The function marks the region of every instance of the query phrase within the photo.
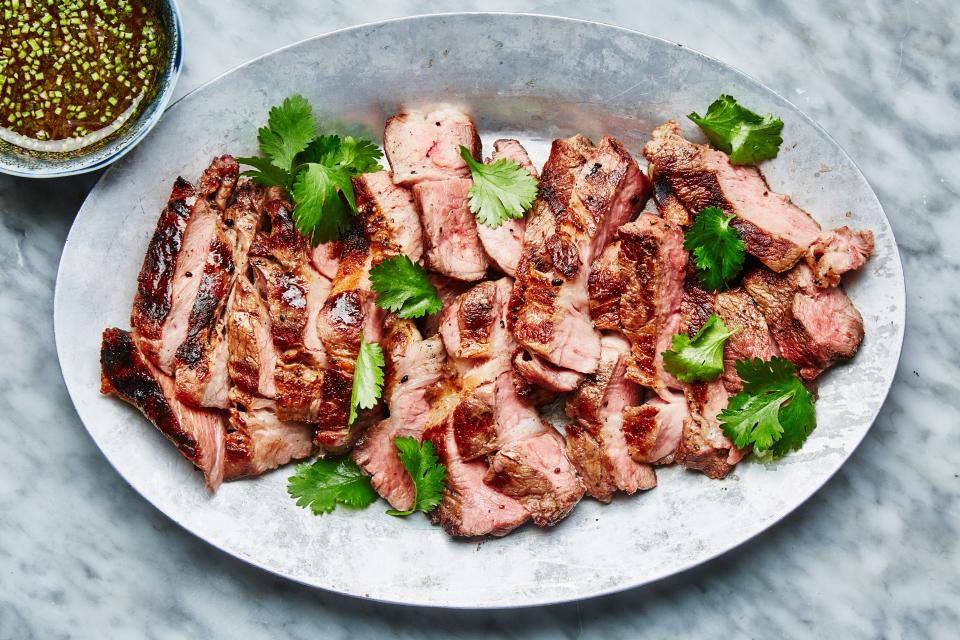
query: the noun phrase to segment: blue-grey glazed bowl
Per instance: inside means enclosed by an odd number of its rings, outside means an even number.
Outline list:
[[[183,44],[180,12],[175,0],[156,0],[160,19],[167,37],[166,57],[157,87],[137,115],[126,123],[117,131],[105,139],[81,150],[59,153],[26,151],[0,139],[0,173],[23,177],[46,178],[61,177],[94,171],[105,167],[124,155],[140,142],[158,122],[170,101],[181,70],[183,55]]]

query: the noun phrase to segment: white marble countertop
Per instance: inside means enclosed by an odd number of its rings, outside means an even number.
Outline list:
[[[842,470],[803,507],[762,536],[719,560],[652,586],[577,604],[504,612],[454,612],[381,605],[328,594],[286,582],[229,557],[183,531],[129,488],[99,453],[76,416],[61,380],[53,341],[52,298],[59,255],[72,218],[97,176],[42,182],[0,177],[0,350],[5,361],[0,382],[0,640],[107,637],[202,638],[530,637],[611,638],[660,637],[955,637],[960,627],[960,188],[960,6],[950,0],[931,2],[863,1],[796,3],[743,0],[724,5],[707,1],[586,3],[569,1],[411,2],[370,3],[244,0],[181,0],[186,36],[186,60],[178,96],[248,59],[302,38],[356,24],[405,15],[460,10],[528,11],[596,20],[631,28],[684,44],[737,67],[793,101],[831,133],[860,166],[878,194],[897,235],[907,279],[908,325],[902,360],[891,394],[872,431]]]

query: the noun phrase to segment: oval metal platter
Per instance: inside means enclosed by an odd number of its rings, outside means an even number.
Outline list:
[[[796,509],[835,473],[865,436],[884,401],[898,362],[904,326],[904,282],[894,237],[876,196],[849,157],[825,132],[789,102],[734,69],[675,44],[626,30],[592,23],[530,15],[460,14],[411,18],[352,28],[304,41],[259,58],[219,78],[174,104],[148,138],[104,175],[79,212],[63,251],[55,299],[56,342],[64,378],[82,421],[100,449],[127,482],[165,514],[210,544],[275,574],[335,592],[396,603],[465,608],[511,607],[568,601],[626,589],[680,572],[740,545]],[[721,93],[732,94],[756,111],[777,113],[785,122],[780,156],[762,167],[773,189],[789,194],[826,228],[848,224],[874,230],[876,254],[862,271],[846,281],[847,291],[864,316],[867,336],[857,357],[823,376],[817,408],[819,425],[802,450],[772,464],[746,459],[722,482],[676,468],[659,469],[657,489],[603,505],[586,498],[563,523],[546,531],[527,525],[507,537],[479,543],[453,540],[423,517],[396,518],[384,515],[384,504],[317,517],[295,506],[285,493],[289,467],[255,480],[225,484],[215,496],[207,494],[200,475],[131,406],[99,394],[99,333],[107,326],[128,327],[137,274],[158,215],[177,174],[194,180],[215,154],[248,155],[255,151],[256,133],[270,107],[292,93],[302,93],[313,103],[323,127],[381,139],[385,118],[405,107],[441,102],[456,104],[471,112],[487,146],[497,137],[518,137],[541,164],[552,139],[580,132],[594,139],[608,133],[622,139],[644,167],[641,150],[653,127],[670,118],[682,121],[689,135],[703,139],[683,115],[704,109]]]

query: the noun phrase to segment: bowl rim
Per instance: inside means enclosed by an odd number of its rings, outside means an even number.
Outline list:
[[[98,161],[94,161],[84,164],[83,155],[77,156],[77,164],[63,169],[51,167],[25,171],[7,163],[4,156],[0,155],[0,173],[16,177],[46,179],[67,177],[96,171],[106,167],[122,157],[136,146],[157,124],[170,105],[182,69],[184,57],[184,44],[181,14],[177,0],[161,0],[169,6],[173,19],[171,30],[175,47],[169,81],[150,104],[158,105],[150,117],[136,125],[139,129],[110,155]]]

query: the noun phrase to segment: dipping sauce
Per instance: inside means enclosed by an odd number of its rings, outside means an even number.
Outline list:
[[[138,107],[155,89],[166,54],[165,32],[160,23],[155,3],[145,0],[0,0],[0,138],[23,148],[45,151],[68,151],[81,148],[107,137],[137,113]]]

